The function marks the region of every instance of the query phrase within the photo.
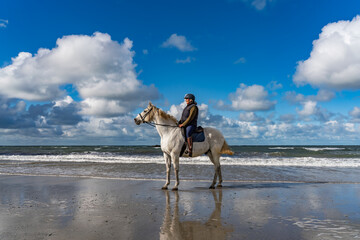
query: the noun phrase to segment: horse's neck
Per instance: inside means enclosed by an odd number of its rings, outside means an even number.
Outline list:
[[[160,136],[161,137],[162,137],[173,132],[174,129],[176,125],[173,120],[170,119],[166,119],[162,117],[157,114],[154,117],[154,121],[156,124],[160,124],[161,125],[156,125],[156,128]],[[162,125],[167,125],[165,126],[160,126]],[[174,127],[170,127],[173,126],[175,126]]]

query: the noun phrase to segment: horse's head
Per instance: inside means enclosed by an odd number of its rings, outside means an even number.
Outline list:
[[[135,124],[140,125],[141,123],[150,122],[153,120],[155,109],[156,111],[156,108],[150,101],[148,107],[143,110],[143,112],[139,113],[135,119],[134,117]]]

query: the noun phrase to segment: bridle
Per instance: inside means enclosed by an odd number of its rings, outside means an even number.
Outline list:
[[[153,127],[159,126],[174,127],[179,127],[176,125],[177,126],[165,124],[157,124],[159,123],[145,121],[146,116],[152,111],[154,107],[153,107],[150,109],[144,114],[144,116],[139,113],[139,115],[143,123],[145,123]]]
[[[153,110],[153,106],[151,109],[144,114],[144,116],[140,115],[142,114],[140,112],[139,115],[143,123],[151,123],[146,121],[145,120],[146,116]]]

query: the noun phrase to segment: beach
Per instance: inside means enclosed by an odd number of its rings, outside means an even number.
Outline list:
[[[0,175],[1,202],[0,207],[0,239],[340,239],[360,239],[360,185],[355,183],[325,183],[265,182],[225,181],[222,189],[209,190],[210,181],[189,180],[181,181],[179,191],[161,190],[163,180],[129,180],[118,178],[7,175]]]

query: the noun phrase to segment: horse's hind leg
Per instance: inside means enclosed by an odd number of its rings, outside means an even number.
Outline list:
[[[218,185],[220,188],[222,180],[220,167],[219,158],[221,156],[216,155],[211,152],[209,152],[208,155],[211,161],[214,165],[215,168],[213,181],[210,187],[208,188],[212,189],[216,188],[215,187],[218,176],[219,176],[219,182],[220,186]],[[221,183],[220,181],[221,179]]]
[[[222,187],[222,183],[223,179],[222,181],[222,176],[220,162],[219,163],[219,164],[217,168],[219,180],[217,187],[220,188]]]
[[[165,190],[168,189],[168,185],[170,184],[170,177],[171,163],[171,159],[169,154],[165,153],[164,152],[164,156],[166,165],[166,182],[164,186],[161,188]]]

